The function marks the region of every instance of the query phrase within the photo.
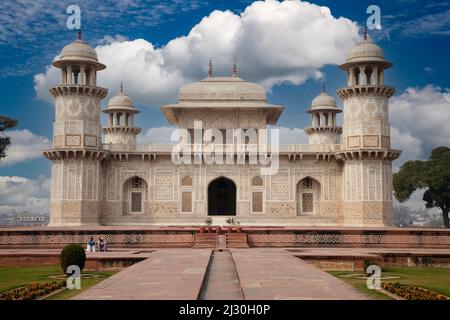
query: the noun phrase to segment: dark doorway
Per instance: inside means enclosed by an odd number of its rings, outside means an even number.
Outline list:
[[[236,186],[232,180],[222,177],[214,180],[209,184],[208,189],[208,215],[236,215]]]

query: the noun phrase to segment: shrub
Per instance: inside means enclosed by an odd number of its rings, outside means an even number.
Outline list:
[[[66,246],[65,246],[61,252],[60,257],[60,262],[61,268],[64,273],[66,273],[67,269],[70,265],[77,265],[80,269],[80,271],[82,271],[85,265],[86,256],[85,251],[83,247],[77,244],[71,244]]]

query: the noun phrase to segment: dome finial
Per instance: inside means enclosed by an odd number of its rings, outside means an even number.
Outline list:
[[[368,29],[366,25],[363,29],[363,36],[365,41],[369,40],[368,39]]]
[[[120,93],[123,93],[123,84],[121,80],[120,87]]]
[[[236,57],[233,57],[233,63],[232,72],[232,76],[235,77],[237,76],[237,61]]]
[[[322,92],[324,92],[325,94],[326,90],[326,82],[327,81],[323,80],[322,88]]]
[[[211,58],[209,61],[208,76],[211,77],[212,77],[213,72],[213,68]]]
[[[78,40],[82,40],[82,31],[81,26],[79,30],[78,28],[77,34]]]

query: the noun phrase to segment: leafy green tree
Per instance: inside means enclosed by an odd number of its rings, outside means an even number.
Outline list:
[[[400,169],[398,173],[394,174],[394,179],[393,183],[395,192],[395,197],[399,202],[403,202],[409,199],[410,195],[417,189],[426,189],[423,196],[427,208],[439,207],[442,211],[443,221],[445,228],[450,228],[449,223],[450,197],[450,148],[444,147],[439,147],[432,150],[429,160],[422,161],[418,160],[412,161],[407,161]]]
[[[17,124],[17,120],[16,120],[3,116],[0,115],[0,159],[6,157],[6,150],[8,146],[11,142],[10,137],[6,136],[3,132],[8,129],[14,128]]]

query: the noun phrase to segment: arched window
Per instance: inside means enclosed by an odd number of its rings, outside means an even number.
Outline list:
[[[131,188],[134,189],[138,189],[142,188],[142,179],[141,179],[137,177],[136,177],[131,180]]]
[[[251,199],[251,204],[252,212],[255,213],[263,213],[264,209],[264,184],[263,179],[259,176],[255,176],[252,178]]]
[[[303,184],[303,188],[306,189],[312,189],[312,179],[308,177],[306,178],[305,178],[302,180]]]
[[[181,203],[180,204],[181,212],[184,213],[192,213],[192,186],[193,184],[192,177],[188,175],[182,177],[181,181],[181,185],[180,192],[181,190],[180,199]]]
[[[315,118],[316,116],[316,126],[320,126],[320,121],[321,123],[320,118],[320,114],[316,113]]]
[[[310,177],[306,177],[298,182],[296,188],[296,195],[297,215],[306,215],[315,214],[317,211],[317,204],[320,199],[321,194],[320,183],[316,180]]]
[[[123,190],[123,214],[143,214],[146,210],[146,205],[148,197],[148,189],[147,184],[142,178],[134,177],[129,179],[124,183]]]

